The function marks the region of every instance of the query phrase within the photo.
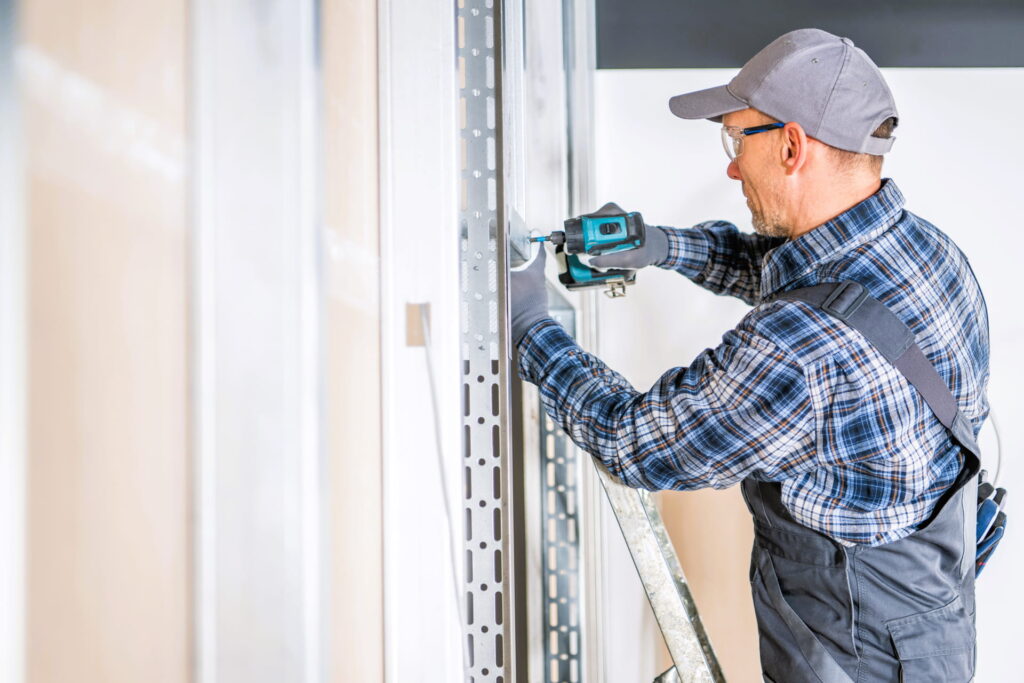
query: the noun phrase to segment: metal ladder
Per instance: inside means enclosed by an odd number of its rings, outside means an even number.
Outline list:
[[[654,499],[648,491],[630,487],[612,475],[595,458],[589,458],[592,462],[623,536],[674,665],[655,679],[655,683],[688,683],[725,682],[724,675],[699,615],[685,576]],[[570,468],[576,459],[587,458],[544,413],[541,405],[541,453],[542,467],[554,466],[549,476],[542,476],[544,558],[551,553],[571,552],[578,539],[566,527],[566,518],[576,512],[567,500],[578,495]],[[576,312],[560,295],[549,290],[552,317],[572,333],[576,327]],[[547,580],[564,578],[565,570],[552,571],[545,560],[545,603],[553,608],[563,605],[564,583],[549,584]],[[562,608],[557,625],[552,623],[550,636],[565,636],[564,623],[572,624],[573,620]],[[569,680],[567,667],[561,666],[562,675],[554,680]],[[555,654],[561,654],[571,644],[566,642]],[[555,538],[548,538],[549,528],[555,528]],[[552,595],[548,585],[559,586]],[[559,663],[557,658],[549,656],[549,662]]]
[[[707,634],[701,621],[687,582],[656,505],[649,492],[627,486],[607,472],[605,468],[595,461],[595,466],[621,530],[674,664],[672,668],[656,678],[654,683],[693,682],[721,682],[725,679]]]

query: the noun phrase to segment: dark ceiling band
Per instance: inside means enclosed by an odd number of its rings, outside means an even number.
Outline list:
[[[868,0],[852,3],[824,2],[820,0],[734,0],[728,3],[691,0],[597,0],[597,68],[737,68],[776,37],[796,28],[816,27],[850,38],[882,67],[1024,67],[1024,2],[1017,0]]]

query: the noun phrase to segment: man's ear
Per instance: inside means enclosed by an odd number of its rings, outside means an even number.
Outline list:
[[[800,124],[795,122],[788,122],[782,129],[784,142],[781,153],[786,175],[791,175],[801,169],[807,161],[809,140],[804,130]]]

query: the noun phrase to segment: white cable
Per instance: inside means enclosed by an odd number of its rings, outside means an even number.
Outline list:
[[[996,437],[996,465],[995,472],[992,478],[992,485],[997,488],[1001,469],[1002,459],[1002,442],[997,420],[996,420],[994,408],[993,409],[990,403],[989,419]]]
[[[453,593],[459,620],[460,642],[460,650],[463,660],[464,680],[470,680],[470,666],[467,648],[460,587],[458,581],[458,568],[456,552],[456,536],[447,483],[441,433],[440,406],[437,393],[433,364],[428,309],[426,304],[419,304],[420,313],[433,416],[436,447],[435,449],[445,514],[447,523]]]

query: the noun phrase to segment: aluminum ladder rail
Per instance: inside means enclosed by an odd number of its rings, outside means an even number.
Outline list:
[[[617,521],[674,665],[655,679],[655,683],[724,683],[725,678],[700,617],[685,576],[656,504],[649,491],[630,487],[608,472],[601,462],[575,446],[568,436],[545,415],[544,404],[537,398],[537,407],[541,423],[540,447],[542,467],[553,460],[564,463],[552,471],[553,486],[545,485],[547,477],[541,476],[541,501],[553,494],[562,503],[553,510],[545,510],[546,516],[541,526],[546,530],[555,513],[564,512],[563,519],[567,516],[575,517],[564,500],[576,490],[569,469],[583,467],[584,456],[591,460]],[[559,289],[548,285],[550,315],[575,337],[577,332],[575,309],[559,293]],[[562,521],[553,527],[558,538],[548,538],[546,531],[542,531],[544,542],[543,556],[560,546],[578,547],[578,539],[567,533],[566,522]],[[561,668],[559,676],[545,671],[545,681],[561,680],[572,671]],[[550,595],[545,591],[545,605],[556,606],[561,602],[561,594]],[[557,574],[544,563],[544,585]],[[555,454],[547,452],[546,437],[554,437]],[[564,637],[556,630],[546,636]],[[564,615],[571,627],[572,615]]]
[[[648,491],[629,487],[613,476],[598,461],[593,461],[634,563],[674,664],[672,668],[655,679],[655,683],[723,683],[725,678],[699,615],[683,571],[655,503]]]

